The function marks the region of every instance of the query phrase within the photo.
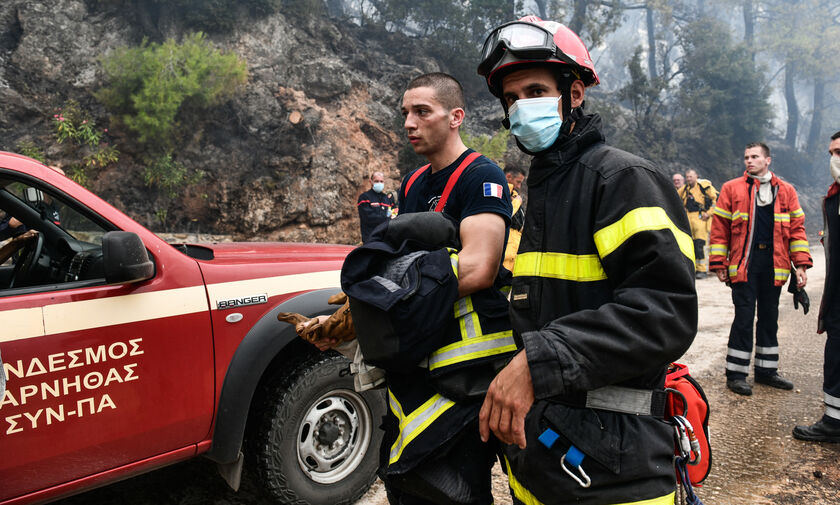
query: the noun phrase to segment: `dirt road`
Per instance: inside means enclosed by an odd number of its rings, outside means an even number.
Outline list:
[[[840,445],[804,443],[793,439],[790,432],[794,424],[809,424],[822,416],[822,354],[825,338],[815,333],[816,319],[824,275],[824,262],[820,246],[812,246],[816,266],[809,271],[808,291],[813,306],[807,316],[793,309],[790,295],[783,291],[780,307],[779,335],[781,358],[781,373],[792,380],[797,388],[793,391],[781,391],[756,384],[753,397],[740,397],[726,390],[723,369],[728,335],[733,313],[729,289],[713,278],[697,281],[700,304],[699,332],[694,343],[682,360],[701,383],[710,399],[712,411],[710,423],[714,448],[712,473],[698,494],[706,505],[755,504],[840,504]],[[197,504],[232,505],[257,503],[255,489],[246,474],[239,494],[231,492],[215,473],[215,468],[209,461],[198,459],[132,479],[61,502],[65,505],[101,505],[117,503],[124,505],[188,505]],[[494,480],[494,492],[497,505],[510,505],[506,480],[500,473]],[[371,490],[357,505],[384,505],[388,502],[378,481]]]

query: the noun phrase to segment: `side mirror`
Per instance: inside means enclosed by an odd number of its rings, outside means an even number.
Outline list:
[[[155,270],[154,264],[149,258],[148,253],[141,239],[136,233],[121,231],[112,231],[104,234],[102,238],[102,248],[105,278],[107,284],[117,284],[139,282],[153,277]]]

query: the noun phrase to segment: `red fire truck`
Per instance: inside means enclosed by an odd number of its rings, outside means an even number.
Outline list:
[[[17,239],[14,253],[0,265],[0,357],[7,382],[4,395],[0,396],[0,505],[46,502],[200,455],[217,462],[222,477],[236,489],[244,461],[254,466],[262,488],[277,502],[341,505],[358,499],[374,479],[381,432],[376,428],[385,409],[382,391],[354,392],[347,361],[334,353],[321,353],[297,337],[292,327],[275,319],[279,311],[319,314],[333,312],[326,299],[338,290],[340,267],[349,247],[332,245],[262,243],[169,244],[67,177],[29,158],[0,151],[0,245],[26,233],[26,240]]]

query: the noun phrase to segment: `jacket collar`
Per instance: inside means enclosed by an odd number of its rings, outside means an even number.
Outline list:
[[[770,184],[774,186],[778,186],[780,182],[780,178],[774,173],[776,172],[771,172],[771,177]],[[756,179],[752,178],[746,170],[745,170],[742,177],[749,185],[752,181],[756,181]]]
[[[551,147],[535,155],[533,159],[528,179],[530,184],[537,184],[559,167],[567,166],[576,160],[591,146],[597,143],[602,143],[606,140],[600,129],[601,125],[601,119],[598,113],[584,116],[576,122],[574,130],[568,135],[561,135]]]
[[[837,182],[833,182],[829,188],[826,198],[828,198],[836,194],[840,193],[840,186]]]

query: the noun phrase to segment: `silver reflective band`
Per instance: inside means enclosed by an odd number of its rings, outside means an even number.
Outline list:
[[[459,341],[458,346],[444,352],[437,351],[430,356],[428,360],[428,366],[430,370],[449,364],[503,353],[515,350],[515,341],[510,332],[507,332],[510,336],[495,337],[492,335]]]
[[[770,347],[764,347],[756,346],[755,349],[756,353],[763,354],[779,354],[779,348],[778,346]]]
[[[394,413],[399,418],[400,432],[390,451],[389,458],[389,464],[395,463],[400,457],[405,447],[419,435],[438,417],[456,403],[438,394],[434,396],[406,417],[403,413],[392,393],[389,390],[389,402]]]
[[[779,360],[770,360],[756,359],[755,366],[763,368],[769,368],[774,369],[778,368]]]
[[[824,402],[825,404],[830,405],[834,407],[840,408],[840,398],[832,396],[826,393],[824,393]]]
[[[617,386],[608,386],[587,392],[586,402],[585,407],[637,415],[651,415],[652,391],[650,390],[636,389]]]
[[[727,362],[726,365],[726,370],[734,371],[738,372],[749,373],[749,366],[745,365],[738,365],[733,363]]]
[[[825,415],[832,418],[840,420],[840,409],[832,407],[826,405],[825,410]]]
[[[728,348],[727,355],[730,356],[741,359],[745,359],[747,360],[751,359],[751,354],[748,352],[738,350],[730,348]]]

